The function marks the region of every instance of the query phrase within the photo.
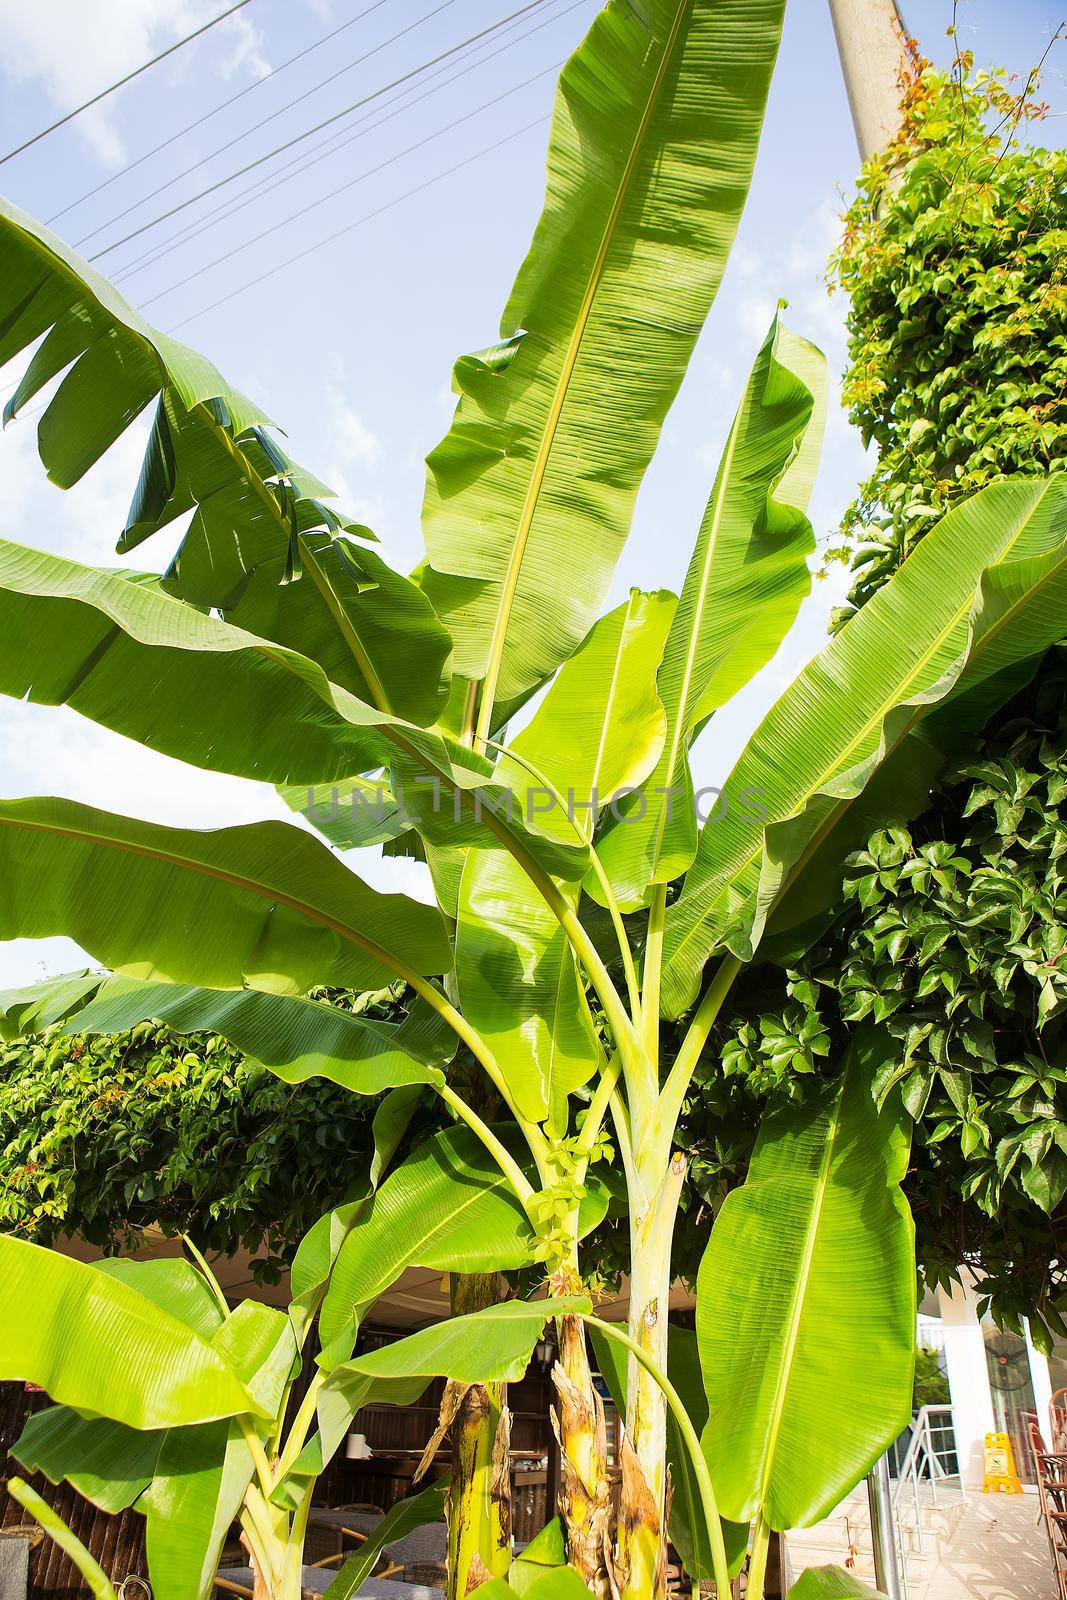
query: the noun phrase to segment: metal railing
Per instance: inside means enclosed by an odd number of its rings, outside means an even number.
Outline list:
[[[929,1484],[930,1502],[937,1507],[939,1483],[946,1490],[951,1479],[959,1485],[959,1497],[964,1496],[950,1405],[928,1405],[921,1408],[913,1419],[910,1437],[902,1458],[899,1458],[899,1440],[890,1457],[896,1457],[896,1483],[893,1496],[894,1509],[898,1516],[904,1496],[910,1494],[914,1507],[917,1552],[923,1552],[923,1532],[921,1510],[924,1499],[923,1484]]]

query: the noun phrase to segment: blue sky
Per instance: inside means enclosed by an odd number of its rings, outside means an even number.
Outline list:
[[[541,204],[547,124],[556,72],[597,9],[594,0],[544,0],[529,13],[118,248],[97,263],[120,284],[154,321],[200,348],[280,422],[293,454],[329,480],[347,508],[375,526],[397,567],[419,559],[423,457],[448,427],[450,365],[458,354],[489,343]],[[516,0],[252,0],[232,19],[0,170],[0,192],[54,226],[88,254],[112,243],[260,156],[519,9]],[[790,323],[826,350],[834,383],[844,363],[841,296],[827,297],[822,274],[858,159],[825,0],[792,0],[751,195],[726,277],[644,487],[614,590],[679,586],[730,416],[779,295],[790,301]],[[221,10],[224,0],[0,0],[0,150],[7,150]],[[0,793],[56,793],[160,821],[207,827],[283,814],[270,789],[188,769],[95,728],[70,712],[0,701]],[[0,534],[90,562],[109,565],[139,467],[140,425],[74,490],[64,494],[45,483],[28,415],[0,438]],[[820,644],[841,582],[820,583],[778,656],[710,731],[696,757],[701,782],[722,778],[753,719]],[[1026,74],[1060,18],[1053,0],[962,0],[959,35],[980,59]],[[819,542],[827,542],[863,468],[863,451],[833,401],[812,516]],[[81,964],[76,948],[60,939],[0,945],[0,984],[19,982]],[[905,18],[929,55],[945,57],[952,0],[906,0]],[[359,859],[366,876],[422,893],[417,867]],[[1043,92],[1062,113],[1064,57],[1053,54]],[[127,165],[200,118],[199,126],[128,171]],[[4,395],[19,375],[15,366],[0,373]],[[305,259],[268,277],[274,267],[306,249]],[[296,65],[268,74],[304,49]]]

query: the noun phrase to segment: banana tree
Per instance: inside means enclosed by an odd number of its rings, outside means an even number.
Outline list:
[[[504,1384],[554,1308],[566,1556],[594,1594],[648,1600],[665,1592],[668,1462],[678,1486],[671,1514],[691,1571],[725,1594],[754,1524],[749,1593],[759,1600],[769,1532],[818,1516],[883,1450],[908,1408],[914,1284],[899,1191],[904,1137],[892,1114],[875,1114],[868,1087],[881,1041],[862,1041],[832,1095],[765,1129],[751,1181],[711,1234],[686,1404],[672,1375],[667,1320],[672,1234],[686,1170],[674,1128],[735,977],[757,951],[796,949],[832,904],[846,855],[873,825],[921,810],[932,775],[1062,634],[1067,567],[1064,491],[1055,481],[996,484],[948,515],[885,588],[798,677],[758,726],[705,821],[689,763],[694,739],[779,648],[807,591],[814,539],[807,515],[825,408],[823,358],[776,316],[741,398],[680,592],[637,593],[601,614],[642,476],[720,280],[751,172],[781,25],[782,0],[611,0],[563,73],[551,134],[546,207],[504,315],[500,344],[456,363],[454,425],[428,459],[425,562],[412,578],[396,573],[275,439],[269,419],[197,354],[149,326],[112,286],[32,218],[0,204],[0,361],[40,340],[8,411],[65,372],[39,423],[40,454],[53,482],[72,485],[153,400],[152,433],[120,548],[129,552],[186,513],[193,517],[165,574],[103,572],[17,545],[0,543],[0,691],[78,712],[156,750],[217,771],[274,783],[332,844],[418,853],[430,866],[436,906],[376,891],[304,828],[277,823],[193,833],[46,798],[0,802],[0,937],[69,935],[113,973],[69,1025],[116,1032],[145,1017],[222,1034],[290,1082],[321,1072],[361,1094],[409,1086],[437,1094],[508,1192],[509,1216],[413,1241],[422,1264],[485,1275],[539,1260],[553,1292],[539,1311],[493,1306],[381,1361],[351,1356],[364,1311],[391,1280],[368,1268],[360,1226],[327,1222],[315,1396],[256,1488],[274,1509],[310,1504],[310,1484],[368,1383],[445,1376],[458,1389]],[[619,1515],[611,1507],[600,1402],[590,1372],[580,1239],[603,1162],[621,1169],[630,1226],[630,1326],[598,1333],[626,1353],[614,1375],[626,1419]],[[825,1440],[798,1490],[796,1424],[833,1400],[836,1378],[818,1365],[828,1317],[848,1326],[872,1250],[884,1259],[885,1390]],[[503,1394],[489,1388],[459,1419],[468,1468],[452,1486],[453,1592],[502,1579],[510,1560],[487,1477],[503,1451]],[[349,1016],[306,996],[315,986],[373,987],[400,978],[411,1007],[396,1029]],[[256,1557],[264,1584],[280,1596],[298,1580],[300,1533],[292,1521]],[[491,1114],[452,1066],[456,1050],[484,1076],[501,1112]],[[369,1215],[390,1218],[386,1180]]]

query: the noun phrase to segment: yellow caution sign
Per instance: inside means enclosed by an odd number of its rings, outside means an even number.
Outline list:
[[[1002,1432],[990,1432],[985,1435],[984,1448],[984,1476],[983,1493],[997,1492],[1020,1495],[1023,1491],[1015,1464],[1010,1436]]]

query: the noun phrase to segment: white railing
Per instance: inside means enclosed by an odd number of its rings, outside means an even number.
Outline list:
[[[897,1464],[897,1480],[893,1497],[894,1510],[898,1515],[904,1495],[910,1495],[914,1503],[916,1548],[920,1554],[923,1550],[923,1531],[921,1509],[924,1498],[923,1485],[928,1483],[931,1503],[938,1506],[938,1485],[947,1488],[949,1481],[955,1480],[959,1485],[959,1495],[963,1497],[963,1485],[959,1470],[951,1405],[928,1405],[921,1408],[911,1423],[911,1436],[903,1457]]]

